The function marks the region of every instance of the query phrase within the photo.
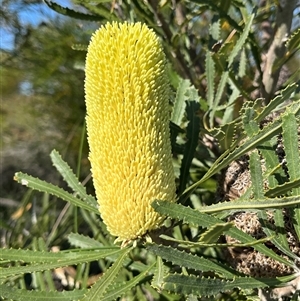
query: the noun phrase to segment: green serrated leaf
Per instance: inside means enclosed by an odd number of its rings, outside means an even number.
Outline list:
[[[40,288],[44,291],[47,287],[49,291],[54,291],[56,290],[52,273],[51,271],[45,271],[43,272],[44,273],[38,272],[40,275],[40,281],[44,283],[45,282],[43,289],[42,287]],[[37,250],[46,252],[48,249],[48,248],[43,238],[42,239],[41,237],[37,239],[37,245],[38,249]]]
[[[68,237],[68,242],[69,240],[70,244],[76,247],[79,247],[83,249],[99,249],[103,248],[103,244],[98,241],[92,238],[76,233],[71,233]],[[132,262],[132,260],[128,258],[124,258],[124,266],[128,266],[131,270],[140,271],[144,271],[147,267],[146,265],[138,261]],[[113,262],[117,260],[119,255],[117,252],[116,254],[109,255],[105,258]]]
[[[163,283],[163,279],[165,275],[166,271],[166,269],[165,265],[164,265],[161,257],[157,255],[156,264],[154,275],[151,283],[152,287],[157,288],[155,289],[161,290]]]
[[[218,40],[220,39],[220,20],[219,16],[215,15],[214,15],[212,19],[212,22],[209,27],[209,32],[212,38],[217,41]]]
[[[250,158],[249,162],[251,178],[253,195],[254,195],[254,199],[263,199],[264,195],[264,189],[263,185],[264,185],[263,179],[261,161],[257,149],[250,154]]]
[[[219,223],[223,223],[223,221],[217,218],[194,209],[189,208],[182,205],[169,202],[156,200],[151,204],[154,209],[161,214],[173,218],[177,219],[189,224],[196,226],[200,226],[205,228],[213,226]],[[282,263],[293,267],[293,263],[286,259],[281,257],[273,252],[273,251],[262,244],[258,244],[253,246],[256,250]],[[238,240],[243,243],[251,243],[256,241],[253,237],[236,228],[232,228],[225,232],[228,235]],[[300,196],[298,200],[300,203]],[[248,202],[252,204],[252,201]],[[242,205],[241,208],[245,208]],[[229,203],[234,203],[232,202],[226,202]],[[222,205],[223,203],[219,204]],[[205,209],[202,210],[205,211]]]
[[[215,65],[214,61],[212,57],[212,53],[209,51],[207,51],[206,56],[205,65],[206,63],[205,71],[206,69],[207,88],[207,92],[206,97],[208,105],[210,110],[213,108],[214,100],[214,90],[215,70]],[[212,128],[213,125],[211,123],[209,127]]]
[[[300,49],[300,27],[299,27],[293,32],[292,32],[286,43],[286,45],[289,51],[292,52],[296,50]]]
[[[174,248],[160,245],[153,245],[146,246],[150,251],[168,261],[181,267],[184,266],[184,267],[205,272],[213,272],[222,277],[224,277],[227,279],[233,279],[236,275],[235,271],[228,267],[220,263],[216,263],[211,260],[188,253],[184,251],[180,251]]]
[[[244,30],[243,31],[238,40],[234,46],[229,56],[228,61],[228,66],[229,68],[232,64],[234,60],[234,59],[238,54],[244,45],[248,36],[250,32],[253,21],[256,14],[256,10],[255,12],[251,14],[248,20],[246,21]]]
[[[170,204],[172,203],[167,204],[167,202],[158,200],[155,200],[151,205],[158,213],[177,219],[194,226],[201,226],[206,228],[215,225],[215,223],[220,223],[224,222],[220,220],[210,216],[206,214],[200,213],[197,211],[188,207],[178,204]]]
[[[150,272],[154,267],[156,263],[155,261],[153,264],[149,266],[149,268],[142,272],[137,276],[130,280],[121,284],[112,285],[102,298],[101,301],[107,301],[116,300],[116,299],[132,289],[137,285],[142,282],[146,280],[148,275]]]
[[[63,15],[69,16],[69,17],[83,20],[92,21],[99,21],[103,20],[103,18],[99,16],[85,14],[80,12],[77,12],[73,10],[66,7],[64,7],[54,2],[47,0],[45,0],[45,3],[53,10]]]
[[[67,163],[63,160],[59,153],[55,150],[53,150],[50,155],[53,164],[58,171],[62,176],[65,181],[66,181],[68,185],[83,201],[88,203],[92,206],[96,208],[97,208],[97,203],[96,199],[92,196],[87,194],[86,189],[79,181],[74,173]]]
[[[100,259],[104,256],[108,256],[114,254],[118,254],[120,247],[103,247],[93,250],[86,250],[76,249],[69,251],[51,252],[37,251],[17,249],[11,249],[1,248],[0,257],[1,259],[15,261],[25,263],[48,263],[60,261],[67,261],[72,259],[76,261],[81,259],[86,256],[87,258],[90,256],[92,257],[99,256]]]
[[[287,114],[283,114],[282,118],[283,122],[282,126],[283,130],[282,133],[283,141],[285,152],[285,157],[289,175],[290,180],[292,181],[300,178],[300,157],[298,141],[299,137],[298,134],[299,126],[294,112],[289,111]],[[300,187],[292,189],[292,195],[300,195]]]
[[[196,89],[194,85],[190,85],[187,89],[186,92],[187,100],[190,101],[194,101],[198,103],[200,103],[200,98],[198,93],[199,93],[197,89]]]
[[[208,228],[205,232],[201,234],[201,236],[199,240],[200,243],[205,243],[209,244],[212,243],[216,243],[222,234],[226,231],[227,231],[235,225],[231,222],[226,222],[228,223],[224,223],[216,224]]]
[[[290,251],[288,242],[287,240],[286,231],[284,231],[285,227],[284,217],[283,212],[283,210],[275,210],[274,213],[274,219],[275,225],[277,229],[277,235],[276,239],[279,243],[279,245],[283,247],[286,250]]]
[[[297,261],[299,259],[294,253],[290,251],[287,240],[285,230],[282,212],[282,210],[276,210],[275,212],[274,219],[282,228],[277,228],[277,229],[276,233],[275,231],[271,229],[272,227],[267,220],[267,216],[266,212],[262,211],[258,211],[258,216],[264,232],[267,236],[271,235],[273,236],[272,240],[271,240],[274,245],[286,255],[293,259]]]
[[[294,221],[294,229],[297,235],[298,239],[299,242],[300,240],[300,208],[296,208],[293,210],[293,214],[292,217]]]
[[[254,121],[256,114],[253,107],[245,107],[244,112],[242,118],[244,130],[248,136],[248,137],[252,137],[258,133],[259,132],[259,128],[258,124]]]
[[[83,44],[73,44],[71,47],[72,49],[78,51],[82,51],[86,52],[88,47],[87,45]]]
[[[247,60],[245,48],[243,46],[241,53],[239,61],[239,66],[238,75],[241,79],[242,78],[246,75],[246,68]]]
[[[232,149],[233,145],[237,145],[240,139],[236,139],[235,136],[236,130],[237,128],[241,128],[241,120],[238,118],[233,121],[225,124],[223,125],[219,128],[214,128],[210,130],[209,129],[209,133],[218,140],[221,147],[224,152],[228,150]]]
[[[68,240],[69,242],[72,246],[84,249],[90,249],[99,248],[103,247],[102,243],[90,237],[77,233],[70,233],[68,236]]]
[[[285,150],[285,157],[288,169],[289,177],[291,181],[296,180],[300,178],[300,170],[299,168],[300,164],[298,140],[299,139],[298,135],[299,125],[295,116],[298,112],[295,102],[289,112],[282,117],[283,121],[283,133],[282,133]],[[298,208],[294,208],[294,215],[295,225],[294,227],[297,234],[299,241],[300,239],[300,209],[298,204]],[[300,186],[292,189],[292,195],[300,195]]]
[[[280,132],[281,126],[281,120],[276,120],[264,128],[257,133],[257,135],[245,140],[240,146],[236,148],[231,152],[229,150],[220,156],[214,163],[204,176],[197,182],[192,185],[184,191],[180,198],[180,201],[183,202],[200,184],[204,182],[218,172],[229,165],[232,161],[236,160],[245,154],[259,145],[267,141]]]
[[[211,296],[219,294],[220,292],[224,292],[229,291],[235,288],[239,288],[243,290],[252,289],[262,288],[272,286],[280,285],[281,283],[278,279],[274,278],[266,279],[256,279],[249,277],[238,277],[231,281],[227,281],[215,278],[211,278],[197,277],[193,275],[188,275],[170,274],[165,278],[165,282],[164,289],[172,292],[186,295],[189,294],[194,294],[200,296]]]
[[[71,194],[60,188],[54,185],[28,175],[21,172],[19,172],[15,174],[14,180],[15,180],[23,185],[38,191],[45,192],[58,197],[64,200],[69,202],[74,205],[95,213],[99,215],[100,214],[98,209],[94,206],[77,198]]]
[[[264,172],[264,176],[267,178],[268,182],[268,188],[272,189],[286,181],[286,177],[282,168],[282,166],[278,161],[278,157],[276,153],[275,152],[275,145],[277,145],[277,137],[274,138],[276,139],[270,139],[269,141],[265,141],[262,145],[258,146],[257,148],[264,159],[264,162],[266,167],[266,171]],[[266,196],[271,196],[271,194],[269,195],[265,193]],[[276,196],[276,193],[275,195],[272,196]]]
[[[213,119],[218,109],[218,107],[222,97],[226,84],[229,78],[229,71],[226,71],[222,72],[221,78],[217,88],[215,97],[213,102],[213,106],[211,107],[210,120],[210,125],[213,125]]]
[[[163,234],[162,233],[159,237],[165,240],[177,243],[181,247],[192,248],[190,247],[204,248],[208,248],[212,247],[214,248],[219,247],[217,248],[232,247],[240,247],[238,248],[252,247],[258,244],[267,243],[265,242],[271,241],[272,238],[276,236],[275,234],[269,237],[265,237],[261,239],[257,239],[254,241],[246,243],[213,243],[195,242],[177,239],[171,237]]]
[[[129,248],[125,249],[125,248],[120,251],[119,256],[118,258],[110,268],[101,276],[99,280],[95,283],[82,300],[85,301],[97,301],[103,297],[106,295],[104,294],[106,290],[113,282],[120,270],[123,266],[123,262],[126,257],[128,254],[132,249],[133,248]]]
[[[180,197],[180,202],[184,202],[185,199],[202,183],[221,170],[229,165],[232,161],[236,160],[240,157],[256,147],[271,139],[276,135],[280,133],[282,123],[280,119],[276,119],[258,132],[257,134],[250,138],[245,140],[241,145],[232,151],[231,149],[225,152],[218,158],[207,172],[199,181],[188,187]],[[286,108],[296,114],[300,111],[300,101],[294,102]],[[285,89],[285,94],[288,93]],[[255,119],[258,121],[260,118]]]
[[[283,184],[272,188],[265,192],[265,196],[270,197],[274,197],[278,196],[285,195],[289,192],[294,188],[298,188],[300,185],[300,178],[293,181],[287,182]]]
[[[229,97],[227,106],[226,107],[223,116],[222,121],[222,125],[228,124],[228,123],[233,121],[234,119],[234,104],[237,99],[240,95],[239,89],[234,85],[231,79],[229,79],[229,83],[231,91],[230,97]],[[229,136],[230,141],[232,141],[232,136],[233,135]],[[236,121],[239,122],[240,120],[239,121],[238,117]],[[228,149],[229,147],[225,148],[223,149]]]
[[[23,289],[19,289],[2,284],[0,284],[0,290],[2,298],[6,298],[6,300],[22,301],[26,300],[27,301],[60,301],[79,300],[83,297],[86,291],[85,289],[80,290],[68,291],[39,291],[33,290],[31,291]]]
[[[171,121],[175,124],[180,127],[181,126],[185,110],[187,97],[186,92],[188,88],[189,88],[191,84],[189,80],[180,79],[177,89],[173,107],[173,109],[171,117]]]
[[[290,207],[294,207],[300,204],[300,195],[298,196],[293,196],[278,198],[272,198],[270,199],[266,198],[246,200],[242,199],[241,200],[237,199],[237,200],[219,203],[204,207],[198,210],[204,213],[213,213],[220,212],[226,210],[249,210],[270,209]]]
[[[258,123],[265,119],[271,112],[275,111],[276,108],[280,108],[285,101],[288,100],[295,91],[297,87],[297,86],[295,83],[288,86],[284,89],[280,91],[280,94],[278,95],[268,103],[268,105],[264,107],[262,111],[257,115],[256,120]]]
[[[19,262],[28,262],[27,266],[11,266],[7,268],[2,268],[0,272],[0,278],[17,275],[39,271],[43,271],[60,267],[84,263],[96,260],[117,254],[121,251],[118,247],[106,248],[101,248],[94,250],[80,250],[64,252],[56,252],[56,253],[26,250],[5,249],[1,249],[0,256],[1,259]]]

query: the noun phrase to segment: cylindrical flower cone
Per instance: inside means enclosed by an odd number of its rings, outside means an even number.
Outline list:
[[[155,199],[171,201],[175,201],[175,180],[172,162],[169,127],[169,104],[170,90],[166,70],[166,62],[162,47],[155,33],[146,26],[139,23],[134,24],[122,23],[112,23],[102,27],[93,34],[88,50],[86,61],[86,73],[85,86],[87,113],[86,119],[92,176],[95,188],[101,216],[109,231],[112,235],[117,236],[119,241],[129,241],[140,237],[149,231],[159,227],[163,218],[150,206]]]

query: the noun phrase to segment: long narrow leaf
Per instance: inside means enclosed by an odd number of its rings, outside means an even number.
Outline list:
[[[73,10],[66,7],[64,7],[54,2],[47,0],[43,1],[52,9],[58,13],[74,18],[83,20],[92,21],[100,21],[104,19],[100,16],[86,14],[79,12]]]
[[[215,70],[215,64],[212,57],[212,53],[208,51],[207,50],[206,57],[206,62],[205,60],[206,65],[205,70],[206,68],[207,87],[207,94],[206,96],[208,104],[210,110],[212,110],[213,106],[214,94],[214,90]],[[210,122],[210,127],[212,127],[212,125]]]
[[[294,83],[286,87],[285,89],[281,90],[279,95],[278,95],[268,103],[268,105],[264,107],[262,111],[260,112],[256,118],[257,122],[261,122],[264,119],[272,112],[277,108],[281,106],[285,101],[289,99],[296,89],[297,87],[298,86]]]
[[[72,259],[76,261],[81,259],[85,257],[87,258],[90,256],[94,257],[99,255],[99,258],[106,257],[113,254],[117,254],[121,251],[119,247],[103,247],[93,250],[85,250],[77,249],[66,252],[62,251],[58,252],[51,252],[37,251],[17,249],[10,249],[2,248],[0,252],[0,258],[3,260],[8,260],[25,263],[49,263],[59,261],[67,261]]]
[[[167,268],[163,263],[162,258],[159,256],[157,256],[156,265],[155,269],[154,274],[151,285],[155,288],[159,290],[161,290],[163,283],[163,279],[165,275]]]
[[[180,79],[177,89],[172,112],[171,119],[172,122],[179,126],[181,126],[185,110],[187,97],[186,92],[188,88],[191,84],[189,80]]]
[[[299,259],[295,254],[290,251],[289,246],[288,240],[287,238],[287,234],[285,230],[285,226],[283,210],[275,210],[274,213],[274,219],[275,225],[277,229],[277,234],[273,241],[277,242],[276,243],[275,245],[287,255],[290,256],[295,259],[295,258]]]
[[[240,51],[245,43],[251,29],[252,24],[256,13],[255,12],[250,15],[249,20],[247,20],[244,30],[236,44],[234,46],[232,50],[228,59],[228,66],[229,68],[232,64],[234,59]]]
[[[186,135],[187,141],[184,146],[184,152],[180,170],[180,183],[178,191],[182,193],[185,189],[189,179],[189,172],[190,168],[198,143],[200,128],[200,120],[196,113],[199,109],[199,104],[194,101],[188,101],[187,104],[187,117],[189,121],[187,128],[187,133]]]
[[[82,200],[87,202],[93,206],[93,207],[97,207],[97,203],[96,199],[92,196],[87,194],[85,187],[81,184],[69,166],[62,158],[59,153],[55,150],[53,150],[50,155],[53,164],[62,176],[72,190],[77,193]]]
[[[242,48],[242,49],[239,62],[239,68],[238,75],[241,79],[242,78],[245,76],[246,72],[246,66],[248,62],[247,60],[245,48]]]
[[[288,192],[294,188],[298,188],[300,185],[300,178],[293,181],[287,182],[281,185],[279,185],[265,192],[265,196],[270,197],[274,197],[287,194]]]
[[[292,217],[294,220],[295,221],[294,226],[295,231],[298,237],[298,241],[300,241],[300,208],[295,208],[293,211],[293,215]]]
[[[280,217],[282,219],[281,223],[279,219],[280,214],[282,215],[282,210],[277,210],[277,212],[275,211],[274,221],[280,224],[282,226],[278,229],[277,233],[271,229],[271,225],[270,227],[268,220],[267,222],[267,216],[266,212],[262,211],[258,211],[258,216],[260,219],[264,233],[269,236],[273,236],[272,240],[271,240],[274,245],[282,252],[286,255],[295,260],[299,260],[299,258],[292,252],[290,250],[288,246],[287,238],[284,236],[286,235],[284,229],[283,217],[284,216]]]
[[[277,137],[273,137],[276,139],[270,139],[269,141],[265,141],[262,145],[258,146],[257,148],[264,159],[266,170],[264,173],[267,177],[268,183],[268,188],[271,189],[278,187],[278,184],[281,185],[286,182],[286,176],[283,169],[281,164],[279,164],[277,155],[275,152],[274,147],[277,143]],[[286,193],[281,193],[281,195],[285,194]],[[268,196],[267,193],[264,195]],[[282,189],[284,189],[283,186]]]
[[[265,242],[271,241],[272,238],[276,236],[276,234],[273,235],[268,237],[265,237],[261,239],[257,239],[251,242],[243,243],[221,243],[215,242],[211,243],[207,243],[199,241],[196,242],[177,239],[171,237],[163,234],[159,237],[170,242],[173,242],[179,245],[181,246],[179,247],[191,248],[195,247],[196,248],[207,248],[212,247],[214,248],[219,247],[217,248],[232,247],[245,248],[252,247],[258,244],[267,243]]]
[[[231,152],[230,150],[226,152],[218,158],[204,176],[199,181],[195,183],[185,190],[183,194],[180,198],[183,200],[195,190],[200,184],[204,182],[212,176],[226,167],[233,161],[237,159],[251,150],[267,141],[279,133],[281,129],[282,125],[282,121],[280,120],[276,120],[265,127],[256,134]],[[300,101],[291,104],[286,110],[290,110],[296,114],[300,111]]]
[[[80,300],[84,295],[86,291],[85,289],[80,290],[68,291],[46,291],[48,292],[42,291],[33,291],[35,290],[29,291],[29,290],[13,288],[3,284],[0,284],[0,290],[2,298],[6,298],[6,300],[22,301],[26,300],[27,301],[61,301]]]
[[[283,117],[283,138],[285,149],[285,157],[287,164],[289,176],[291,181],[295,180],[300,178],[300,159],[298,135],[299,127],[299,123],[298,123],[295,115],[298,113],[293,107],[288,114]],[[296,226],[294,227],[297,234],[299,241],[300,239],[300,226],[299,228],[300,222],[300,205],[299,207],[294,209],[294,218]],[[292,194],[300,196],[300,186],[292,189]]]
[[[252,189],[254,196],[255,199],[259,199],[262,198],[262,200],[264,195],[263,184],[263,178],[260,157],[257,151],[255,151],[250,154],[250,160],[249,160],[251,179],[252,185]]]
[[[219,223],[223,223],[223,221],[217,218],[207,214],[203,213],[198,210],[192,209],[179,204],[172,203],[164,201],[154,201],[151,206],[158,212],[163,215],[168,216],[175,219],[181,220],[186,223],[193,225],[207,228]],[[257,241],[253,237],[236,228],[231,228],[225,233],[245,244]],[[293,263],[277,255],[273,251],[262,244],[258,244],[253,246],[256,250],[272,258],[289,266],[293,266]]]
[[[299,137],[298,134],[298,130],[299,125],[296,119],[294,112],[289,112],[286,114],[284,114],[282,118],[283,122],[282,126],[283,130],[282,134],[285,152],[285,157],[289,175],[290,180],[292,181],[300,178],[300,155],[298,141]],[[300,195],[300,187],[292,189],[293,196]]]
[[[249,210],[270,209],[292,207],[296,206],[300,204],[300,196],[294,196],[278,198],[266,199],[266,198],[246,200],[246,202],[244,199],[232,201],[224,202],[204,207],[200,208],[199,211],[206,213],[213,213],[220,212],[224,210]]]
[[[45,192],[58,197],[73,204],[74,205],[95,213],[100,214],[98,209],[94,206],[83,201],[77,198],[71,194],[60,188],[54,185],[28,175],[21,172],[19,172],[15,174],[14,180],[15,180],[23,185],[38,191]]]
[[[133,248],[126,248],[128,249],[123,249],[121,250],[118,258],[114,263],[100,278],[92,287],[88,292],[83,300],[84,301],[97,301],[106,295],[104,295],[104,294],[106,290],[113,282],[116,277],[117,277],[118,273],[123,266],[124,259],[125,259],[128,254],[132,249]]]
[[[165,279],[164,289],[175,293],[179,293],[187,295],[190,294],[194,294],[198,296],[211,296],[234,289],[235,288],[240,288],[244,290],[262,288],[282,284],[279,280],[275,278],[265,279],[257,279],[249,277],[238,277],[231,281],[227,281],[215,278],[211,278],[197,277],[193,275],[189,275],[169,274]]]
[[[68,240],[71,245],[78,248],[87,249],[99,248],[103,247],[102,243],[88,236],[85,236],[78,233],[70,233],[68,236]]]
[[[181,198],[185,199],[187,195],[191,194],[199,185],[229,165],[232,161],[236,160],[240,157],[264,142],[271,138],[275,135],[279,133],[281,128],[281,120],[276,120],[258,133],[254,136],[247,140],[241,145],[232,151],[233,152],[228,151],[226,152],[218,158],[204,176],[199,181],[195,183],[185,190]]]
[[[215,116],[215,113],[218,109],[218,107],[222,97],[227,81],[228,83],[229,77],[229,72],[227,71],[223,71],[225,72],[222,72],[221,78],[218,86],[216,91],[216,95],[214,99],[214,102],[212,110],[211,116]]]
[[[167,261],[177,265],[182,266],[203,272],[213,272],[222,277],[224,277],[227,279],[233,279],[236,275],[235,271],[228,267],[224,266],[220,263],[215,263],[211,260],[206,259],[192,254],[190,254],[184,251],[180,251],[176,249],[171,247],[154,245],[150,245],[146,248],[155,254],[161,257]]]
[[[117,285],[113,286],[105,295],[101,300],[102,301],[108,301],[115,300],[119,297],[120,297],[127,292],[133,288],[141,282],[145,280],[150,272],[154,267],[155,265],[155,261],[153,264],[149,266],[150,267],[143,272],[142,272],[137,276],[130,280],[124,283]]]
[[[24,262],[30,262],[24,266],[11,266],[0,270],[0,278],[17,275],[39,271],[42,271],[50,269],[93,261],[120,253],[120,249],[116,247],[117,248],[112,248],[104,248],[96,250],[85,250],[66,252],[59,252],[55,253],[25,250],[1,249],[0,258],[6,260]]]

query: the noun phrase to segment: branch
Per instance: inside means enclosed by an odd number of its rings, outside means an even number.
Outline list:
[[[277,15],[274,34],[273,41],[270,47],[266,56],[266,60],[265,67],[263,74],[263,95],[268,103],[273,96],[276,88],[279,75],[282,66],[279,66],[276,70],[274,67],[277,61],[283,57],[284,57],[286,51],[285,42],[290,33],[290,30],[293,17],[293,12],[297,4],[297,0],[280,0],[278,6]]]

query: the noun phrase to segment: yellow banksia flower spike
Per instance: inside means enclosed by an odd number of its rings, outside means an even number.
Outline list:
[[[166,70],[166,62],[162,47],[155,33],[145,25],[138,23],[133,24],[125,23],[112,23],[102,27],[93,34],[88,50],[86,61],[86,73],[85,86],[87,113],[86,121],[90,152],[89,156],[94,185],[101,215],[103,220],[111,234],[118,237],[118,241],[130,241],[142,236],[149,231],[160,226],[163,218],[152,209],[151,204],[155,199],[171,201],[175,201],[175,181],[172,163],[169,127],[169,104],[170,90]]]

